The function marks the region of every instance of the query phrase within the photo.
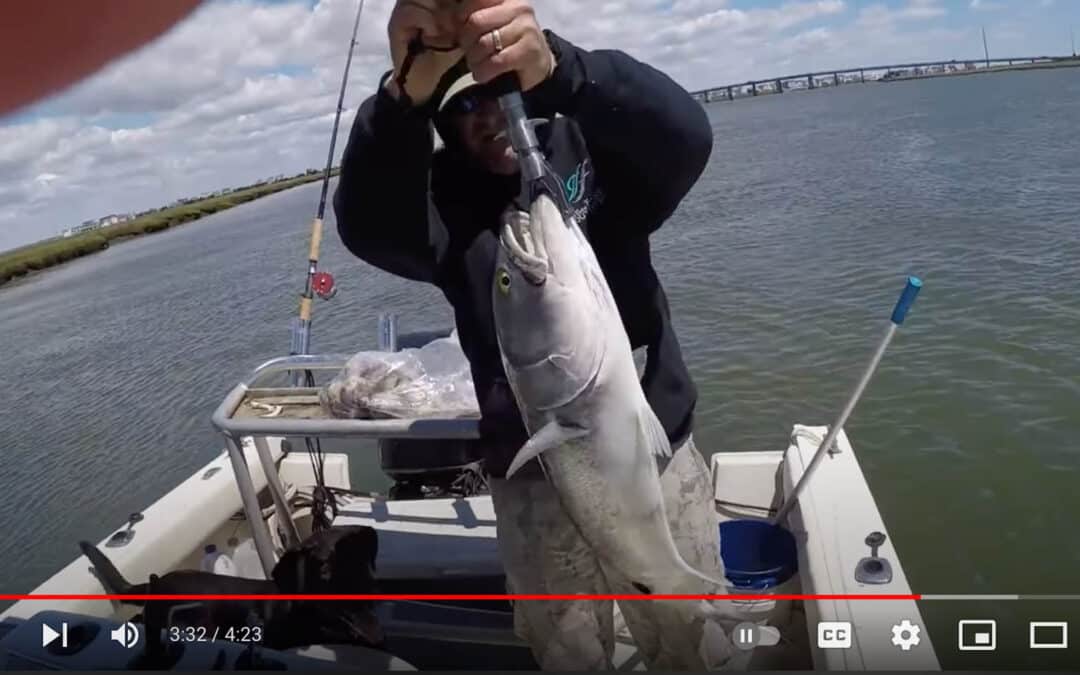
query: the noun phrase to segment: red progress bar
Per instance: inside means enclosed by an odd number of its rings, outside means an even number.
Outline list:
[[[921,600],[921,594],[888,595],[824,594],[657,595],[631,594],[571,594],[565,595],[527,594],[381,594],[324,595],[310,594],[257,594],[251,595],[229,594],[139,594],[126,595],[108,594],[33,594],[27,595],[8,594],[0,596],[0,600],[65,601],[103,600],[110,601],[180,601],[241,600],[374,601],[403,600],[426,601],[480,601],[559,600],[563,601],[582,600],[752,600],[866,600],[892,601],[901,600]]]

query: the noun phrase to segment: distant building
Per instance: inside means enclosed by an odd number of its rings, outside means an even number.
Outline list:
[[[64,230],[63,237],[69,237],[87,232],[92,231],[101,227],[97,220],[92,220],[88,221],[85,221],[80,225]]]
[[[111,214],[100,218],[83,221],[80,225],[65,229],[62,233],[62,237],[67,238],[76,235],[95,230],[105,226],[112,225],[127,221],[134,217],[130,214]]]
[[[111,214],[98,220],[99,226],[112,225],[127,221],[132,217],[128,214]]]

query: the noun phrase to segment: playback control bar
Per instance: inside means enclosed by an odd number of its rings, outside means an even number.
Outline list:
[[[918,594],[917,599],[921,601],[1080,601],[1080,594],[949,594]]]
[[[149,669],[143,664],[145,641],[141,625],[111,621],[97,617],[50,610],[40,612],[27,619],[7,618],[0,622],[0,671],[52,670],[57,671],[139,670]],[[340,665],[330,660],[236,643],[221,642],[173,645],[166,655],[169,662],[148,668],[154,670],[340,670]],[[385,668],[387,663],[385,653],[375,652],[369,668],[360,668],[369,672]]]

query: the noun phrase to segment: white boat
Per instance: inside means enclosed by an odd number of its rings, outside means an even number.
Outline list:
[[[269,376],[287,371],[341,369],[346,358],[301,356],[270,361],[230,392],[213,417],[227,440],[224,452],[98,544],[128,580],[139,581],[179,569],[198,569],[207,544],[231,551],[245,576],[262,577],[295,536],[302,538],[312,531],[311,496],[316,480],[308,453],[284,437],[381,438],[384,468],[396,442],[413,443],[410,452],[452,457],[448,443],[475,435],[475,420],[326,420],[310,402],[316,388],[270,388],[256,386]],[[415,593],[504,593],[491,499],[485,494],[404,499],[351,493],[348,453],[324,454],[324,485],[338,489],[339,511],[333,525],[367,524],[379,532],[378,574],[380,582]],[[324,644],[275,653],[248,645],[192,644],[174,658],[173,669],[242,666],[234,659],[273,658],[275,667],[346,667],[370,670],[413,669],[536,668],[526,646],[514,633],[507,603],[439,603],[392,600],[381,603],[377,613],[387,636],[387,651]],[[848,438],[841,432],[832,452],[827,455],[784,523],[796,541],[799,564],[793,577],[761,594],[902,596],[912,594],[897,551],[878,510]],[[740,604],[754,620],[779,630],[780,644],[753,648],[750,669],[885,670],[939,670],[939,665],[916,603],[910,599],[864,600],[818,598],[742,600]],[[125,623],[137,608],[99,599],[22,600],[0,615],[0,668],[118,668],[131,661],[131,652],[123,647]],[[803,474],[826,429],[795,425],[787,448],[768,452],[718,453],[711,456],[718,524],[735,519],[766,520]],[[90,595],[107,593],[85,557],[80,556],[31,592],[35,595]],[[850,648],[819,648],[818,622],[848,622]],[[55,631],[65,622],[74,628],[65,641],[86,643],[77,648],[42,647],[42,622]],[[628,635],[622,631],[615,657],[619,669],[644,669]],[[279,401],[287,411],[271,419],[251,401]],[[922,629],[914,641],[911,633],[893,630],[905,622]],[[77,542],[57,542],[75,552]]]

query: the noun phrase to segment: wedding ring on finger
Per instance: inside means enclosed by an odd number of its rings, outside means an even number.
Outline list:
[[[494,48],[494,53],[500,53],[503,49],[503,45],[500,34],[499,29],[495,29],[491,32]]]

